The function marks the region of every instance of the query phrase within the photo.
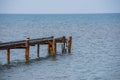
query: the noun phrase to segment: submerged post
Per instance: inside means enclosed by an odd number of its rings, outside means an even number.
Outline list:
[[[39,55],[40,51],[39,48],[40,50],[40,45],[38,43],[37,45],[37,55],[38,59],[40,56]]]
[[[8,47],[7,52],[7,63],[10,64],[10,49]]]
[[[72,41],[72,37],[71,35],[68,39],[68,52],[70,55],[71,51]]]
[[[53,36],[52,48],[52,55],[54,59],[56,56],[56,43],[54,38]]]
[[[26,55],[25,53],[26,63],[30,62],[29,61],[29,38],[26,39],[26,45],[25,43],[26,49]]]

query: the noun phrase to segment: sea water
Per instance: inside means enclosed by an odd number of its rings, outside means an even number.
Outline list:
[[[66,36],[72,36],[73,39],[72,44],[72,52],[70,55],[61,53],[61,46],[62,45],[58,44],[57,55],[56,60],[52,60],[52,57],[47,57],[47,46],[45,45],[41,45],[40,48],[40,59],[37,59],[37,53],[36,46],[31,47],[30,50],[30,62],[29,64],[25,64],[25,50],[19,49],[11,50],[11,64],[7,66],[6,55],[6,51],[4,50],[5,51],[0,50],[0,80],[120,80],[120,14],[0,14],[0,42],[4,42],[20,40],[24,40],[28,37],[32,39],[35,38],[39,38],[53,36],[57,37]]]

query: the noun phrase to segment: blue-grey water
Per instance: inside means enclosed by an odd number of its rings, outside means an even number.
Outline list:
[[[24,55],[25,55],[24,49],[19,49],[11,50],[11,64],[7,66],[6,55],[6,51],[0,51],[0,80],[120,80],[120,14],[39,14],[41,15],[35,14],[0,14],[0,42],[14,41],[19,40],[23,40],[27,38],[28,37],[33,38],[37,38],[53,36],[57,37],[66,36],[70,36],[70,34],[73,38],[72,47],[72,51],[71,55],[65,54],[61,55],[61,45],[57,45],[58,47],[56,60],[52,60],[52,57],[47,57],[47,46],[43,45],[41,45],[40,52],[41,59],[37,59],[36,48],[35,46],[31,47],[30,50],[30,64],[25,64],[25,59]]]

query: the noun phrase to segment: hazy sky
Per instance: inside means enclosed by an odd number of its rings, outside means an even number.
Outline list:
[[[120,13],[120,0],[0,0],[0,13],[38,13],[36,14],[42,13],[40,14],[47,13]]]

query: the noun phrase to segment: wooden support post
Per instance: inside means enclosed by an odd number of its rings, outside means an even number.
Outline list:
[[[10,49],[8,47],[7,52],[7,63],[10,64]]]
[[[51,51],[51,46],[52,45],[48,44],[48,49],[47,47],[48,51],[49,56]]]
[[[53,37],[52,48],[52,55],[54,59],[56,56],[56,43],[54,38]]]
[[[62,53],[65,53],[66,49],[65,51],[65,42],[66,44],[65,36],[63,36],[63,40],[62,49]]]
[[[29,38],[26,39],[26,45],[25,43],[26,49],[25,57],[26,59],[26,63],[30,62],[29,61]]]
[[[61,45],[62,51],[62,55],[64,52],[64,44]]]
[[[38,43],[37,45],[37,55],[38,59],[40,56],[39,55],[40,51],[39,48],[40,50],[40,45]]]
[[[71,51],[72,41],[72,37],[71,35],[68,39],[68,52],[70,55]]]

